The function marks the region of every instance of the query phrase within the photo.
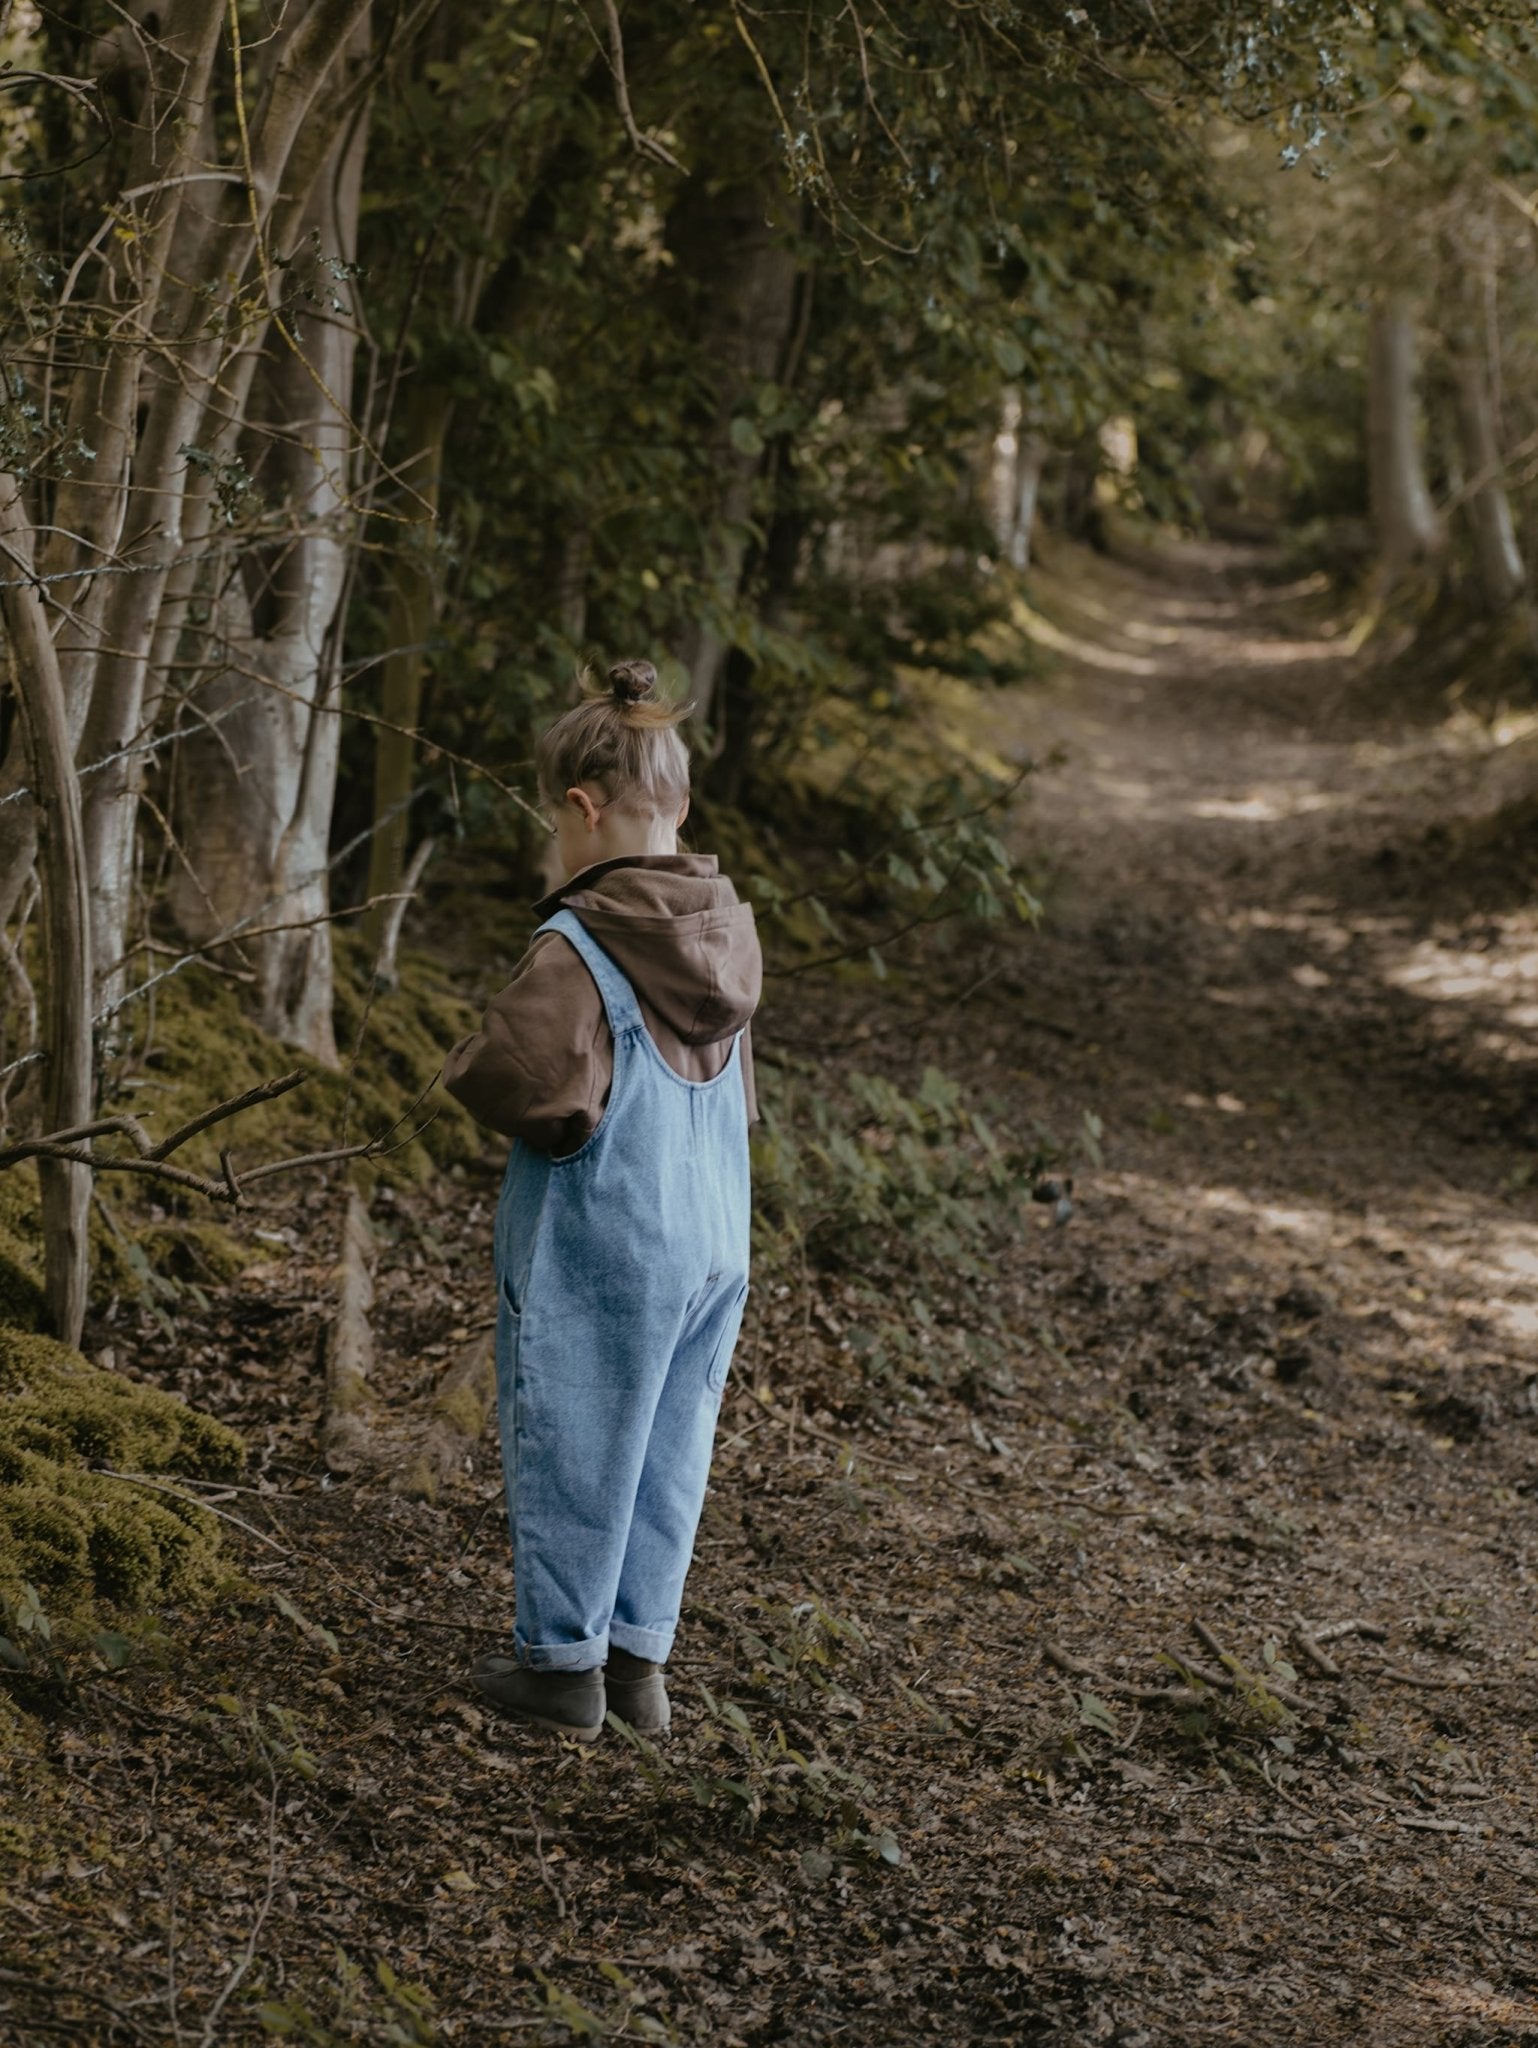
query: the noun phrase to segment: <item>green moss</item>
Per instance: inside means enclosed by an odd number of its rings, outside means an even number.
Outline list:
[[[0,1319],[35,1330],[44,1319],[45,1308],[41,1252],[42,1232],[36,1164],[30,1161],[0,1172]]]
[[[94,1463],[127,1472],[219,1479],[239,1471],[245,1450],[238,1435],[164,1393],[94,1367],[70,1348],[35,1333],[0,1325],[0,1395],[5,1401],[7,1428],[0,1454],[0,1595],[13,1595],[30,1582],[59,1613],[76,1609],[96,1599],[141,1606],[163,1598],[205,1595],[221,1581],[217,1521],[195,1504],[89,1469]]]
[[[237,985],[194,965],[161,986],[150,1043],[136,1046],[131,1070],[107,1108],[130,1110],[159,1136],[223,1096],[234,1095],[296,1068],[308,1076],[301,1088],[201,1134],[176,1154],[178,1163],[217,1177],[221,1147],[230,1147],[237,1166],[353,1144],[397,1125],[420,1095],[429,1098],[395,1133],[392,1145],[435,1111],[440,1111],[421,1140],[370,1164],[370,1174],[391,1181],[421,1181],[445,1166],[477,1157],[480,1143],[471,1120],[431,1087],[447,1049],[478,1021],[432,958],[415,953],[402,956],[400,987],[370,995],[363,941],[346,935],[338,939],[335,1029],[343,1067],[328,1069],[269,1038],[244,1011]],[[198,1196],[155,1188],[156,1202],[182,1216],[208,1214]],[[113,1193],[127,1208],[132,1195],[119,1183]]]
[[[136,1233],[133,1242],[140,1248],[152,1270],[172,1281],[206,1283],[233,1280],[248,1266],[269,1255],[240,1241],[218,1222],[193,1220],[153,1225]]]

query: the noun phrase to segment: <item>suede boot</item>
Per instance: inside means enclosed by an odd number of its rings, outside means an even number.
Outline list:
[[[610,1646],[604,1676],[605,1695],[608,1709],[637,1733],[652,1736],[666,1733],[670,1725],[670,1705],[665,1685],[664,1666],[638,1658],[616,1646]]]
[[[554,1730],[582,1743],[595,1742],[603,1730],[605,1710],[604,1677],[600,1668],[581,1671],[547,1671],[530,1669],[505,1656],[490,1654],[478,1657],[470,1673],[473,1684],[499,1712],[527,1724]]]

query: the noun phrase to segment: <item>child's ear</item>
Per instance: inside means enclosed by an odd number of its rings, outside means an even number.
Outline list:
[[[686,796],[675,822],[675,829],[681,829],[688,817],[690,809],[690,799]]]
[[[590,833],[597,829],[600,821],[600,811],[586,791],[576,785],[566,791],[565,800],[576,809],[582,818],[586,830]]]

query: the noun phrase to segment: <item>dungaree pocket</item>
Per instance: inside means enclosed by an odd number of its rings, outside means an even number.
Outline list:
[[[749,1289],[748,1283],[744,1283],[724,1321],[721,1338],[707,1370],[706,1383],[710,1391],[719,1392],[724,1388],[740,1329]]]

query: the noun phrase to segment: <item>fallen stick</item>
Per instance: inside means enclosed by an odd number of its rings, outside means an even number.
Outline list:
[[[1389,1632],[1387,1627],[1363,1619],[1351,1619],[1323,1625],[1312,1632],[1313,1641],[1317,1644],[1323,1644],[1353,1635],[1365,1637],[1379,1642],[1386,1640]]]
[[[1183,1686],[1144,1687],[1102,1677],[1092,1666],[1051,1642],[1043,1644],[1043,1659],[1068,1676],[1084,1678],[1094,1684],[1096,1691],[1137,1704],[1191,1706],[1200,1705],[1203,1696],[1191,1688]]]
[[[1487,1689],[1528,1682],[1516,1675],[1498,1675],[1487,1678],[1461,1677],[1443,1677],[1414,1673],[1384,1661],[1379,1661],[1372,1666],[1374,1675],[1384,1677],[1409,1686],[1428,1689]]]
[[[96,1473],[167,1495],[199,1508],[244,1531],[284,1557],[293,1558],[296,1553],[239,1516],[229,1513],[207,1500],[157,1479],[140,1474],[124,1473],[104,1465],[91,1467]]]
[[[1329,1679],[1339,1679],[1342,1675],[1340,1667],[1325,1653],[1308,1631],[1300,1616],[1294,1616],[1289,1640],[1299,1655],[1322,1676]]]

